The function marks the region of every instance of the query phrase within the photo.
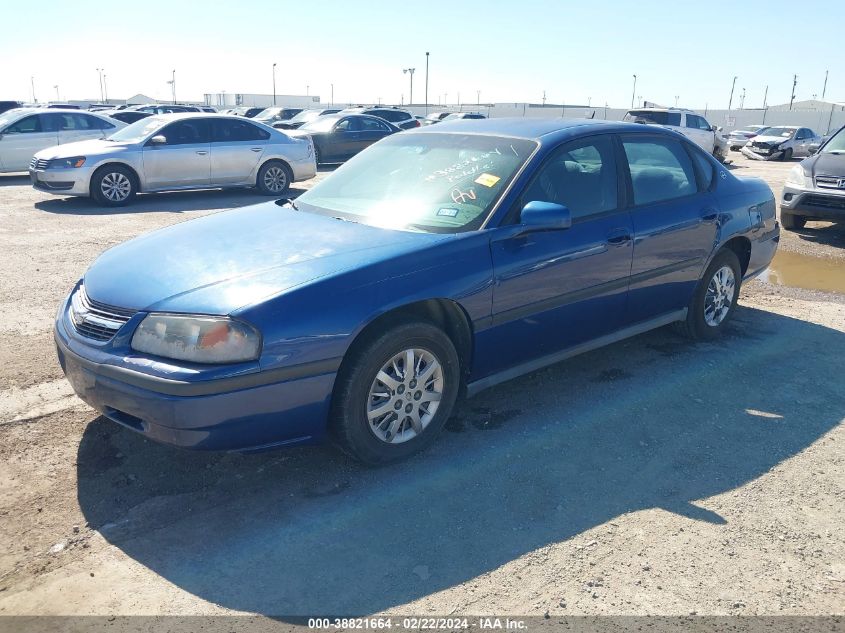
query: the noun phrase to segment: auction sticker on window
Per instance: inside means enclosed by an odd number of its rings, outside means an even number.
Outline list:
[[[488,173],[483,173],[477,177],[474,182],[481,185],[488,187],[493,187],[501,178]]]

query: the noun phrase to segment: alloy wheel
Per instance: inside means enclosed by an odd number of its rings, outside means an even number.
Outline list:
[[[263,181],[266,188],[271,192],[278,193],[284,191],[287,185],[287,175],[284,169],[279,166],[272,166],[266,170]]]
[[[100,189],[104,197],[113,202],[121,202],[127,199],[131,193],[132,185],[131,181],[125,174],[118,172],[112,172],[105,175],[102,179],[100,185]]]
[[[417,348],[402,350],[389,359],[378,372],[370,388],[367,405],[367,416],[370,428],[374,435],[383,442],[396,444],[408,441],[420,435],[435,416],[443,395],[444,381],[443,368],[437,358],[429,351]]]
[[[736,281],[733,269],[729,266],[722,266],[715,272],[708,285],[704,303],[704,319],[707,325],[713,327],[719,326],[725,318],[732,307],[736,293]]]

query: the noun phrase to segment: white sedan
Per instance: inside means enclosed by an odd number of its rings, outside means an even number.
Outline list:
[[[777,159],[786,161],[796,157],[805,157],[810,155],[810,147],[821,143],[821,137],[809,128],[790,126],[775,126],[766,129],[749,141],[746,145],[741,148],[741,152],[747,157],[762,160],[768,160]]]
[[[0,114],[0,173],[17,172],[26,171],[34,154],[45,148],[86,140],[104,138],[124,127],[124,123],[96,113],[52,108],[21,108],[8,111]]]

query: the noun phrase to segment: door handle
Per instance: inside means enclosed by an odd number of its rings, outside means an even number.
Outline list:
[[[611,245],[618,246],[624,245],[631,241],[632,237],[630,233],[627,229],[621,229],[609,233],[607,239],[607,243]]]
[[[711,223],[716,221],[718,217],[718,212],[712,209],[706,209],[702,211],[702,219],[704,222]]]
[[[256,152],[261,152],[262,150],[262,148],[260,147],[255,147],[251,148],[251,151]]]
[[[196,154],[201,155],[205,155],[209,153],[207,151],[199,150],[201,151],[196,151]]]

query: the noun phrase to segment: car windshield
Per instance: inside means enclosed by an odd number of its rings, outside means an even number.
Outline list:
[[[302,210],[385,228],[445,233],[478,229],[515,174],[536,149],[537,143],[529,140],[475,135],[447,134],[396,135],[385,138],[357,156],[298,198],[296,204]]]
[[[153,116],[138,120],[107,137],[111,141],[126,143],[136,143],[141,141],[158,129],[165,123],[165,119]]]
[[[326,132],[331,130],[334,125],[340,119],[333,117],[318,117],[318,118],[300,127],[299,129],[308,131],[321,132]]]
[[[771,136],[790,137],[794,135],[797,130],[795,128],[779,127],[772,127],[767,129],[766,128],[765,136]]]
[[[19,116],[19,108],[14,110],[10,110],[5,113],[0,114],[0,130],[4,129],[8,125],[15,121]]]
[[[833,154],[845,153],[845,128],[843,128],[826,143],[821,151],[823,153],[835,153]]]
[[[295,116],[290,119],[289,123],[310,122],[319,118],[322,112],[321,110],[304,110]]]
[[[259,121],[264,120],[268,120],[278,115],[284,108],[278,107],[271,107],[265,109],[260,112],[253,118]]]

